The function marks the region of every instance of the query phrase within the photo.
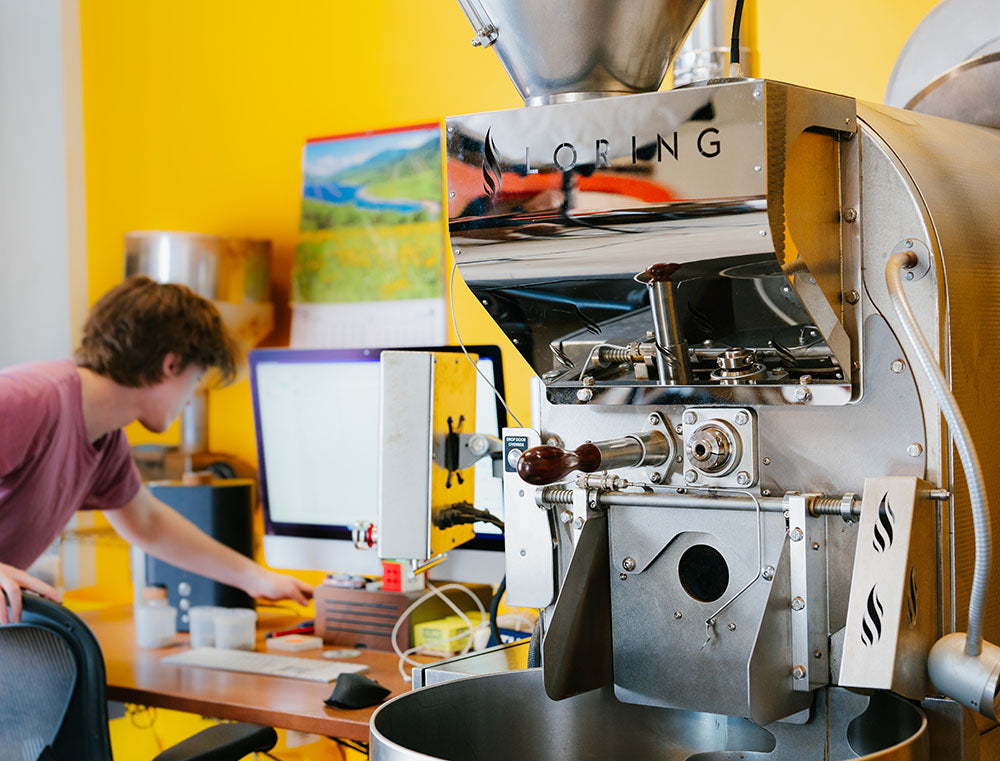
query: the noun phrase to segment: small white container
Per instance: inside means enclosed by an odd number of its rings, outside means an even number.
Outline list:
[[[216,616],[224,609],[214,606],[194,606],[189,611],[190,646],[194,648],[199,647],[215,647],[215,638]]]
[[[134,616],[136,645],[141,648],[160,648],[165,647],[173,643],[176,633],[176,626],[177,608],[159,604],[134,606]]]
[[[257,615],[254,610],[240,608],[236,609],[221,609],[216,612],[215,619],[215,646],[219,648],[251,650],[255,649]]]

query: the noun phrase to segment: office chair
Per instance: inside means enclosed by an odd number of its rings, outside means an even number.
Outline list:
[[[15,761],[59,761],[81,759],[89,761],[112,761],[108,722],[104,663],[99,644],[91,631],[79,617],[59,604],[26,593],[23,598],[22,622],[0,627],[0,759]],[[159,754],[153,761],[236,761],[251,753],[271,750],[277,740],[273,728],[247,724],[217,724]],[[0,592],[0,604],[7,603]]]

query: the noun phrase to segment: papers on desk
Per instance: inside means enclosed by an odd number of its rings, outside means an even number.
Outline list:
[[[246,651],[211,648],[196,648],[191,650],[162,658],[161,663],[169,665],[188,666],[298,679],[323,683],[333,682],[343,673],[361,673],[369,668],[364,664],[333,661]]]

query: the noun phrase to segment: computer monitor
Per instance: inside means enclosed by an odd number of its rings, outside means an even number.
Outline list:
[[[356,549],[351,536],[355,521],[376,521],[377,506],[380,387],[379,358],[384,348],[360,349],[257,349],[249,353],[251,390],[257,442],[258,467],[265,526],[264,547],[266,562],[273,567],[373,575],[381,575],[381,562],[374,549]],[[503,537],[493,525],[476,523],[476,539],[449,553],[449,559],[435,570],[439,578],[497,584],[504,574]],[[498,436],[507,423],[506,412],[487,382],[477,373],[476,431]],[[487,456],[475,464],[475,505],[503,519],[502,479],[494,477],[491,460]],[[466,346],[470,353],[478,356],[477,367],[504,394],[500,348],[495,346]],[[461,351],[460,347],[408,347],[401,350],[428,351]]]

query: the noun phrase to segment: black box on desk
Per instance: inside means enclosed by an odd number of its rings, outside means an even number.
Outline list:
[[[392,630],[399,616],[414,602],[429,591],[395,592],[345,588],[324,584],[314,589],[314,600],[316,608],[315,633],[323,638],[324,644],[351,647],[361,646],[377,650],[392,651]],[[434,596],[415,609],[398,632],[397,643],[403,651],[411,646],[411,632],[414,624],[439,619],[455,613],[440,597]],[[463,610],[475,607],[469,595],[458,589],[448,589],[441,593]],[[463,584],[479,598],[488,613],[492,597],[492,588],[486,584]],[[437,587],[449,582],[436,582]]]
[[[179,482],[155,482],[146,485],[151,493],[221,543],[248,557],[253,557],[253,519],[254,481],[247,479],[217,480],[210,484],[184,485]],[[197,605],[212,605],[224,607],[255,607],[252,598],[240,589],[219,583],[194,573],[183,570],[159,559],[146,556],[146,586],[164,586],[167,590],[169,603],[178,609],[177,629],[188,632],[189,624],[188,609]]]

